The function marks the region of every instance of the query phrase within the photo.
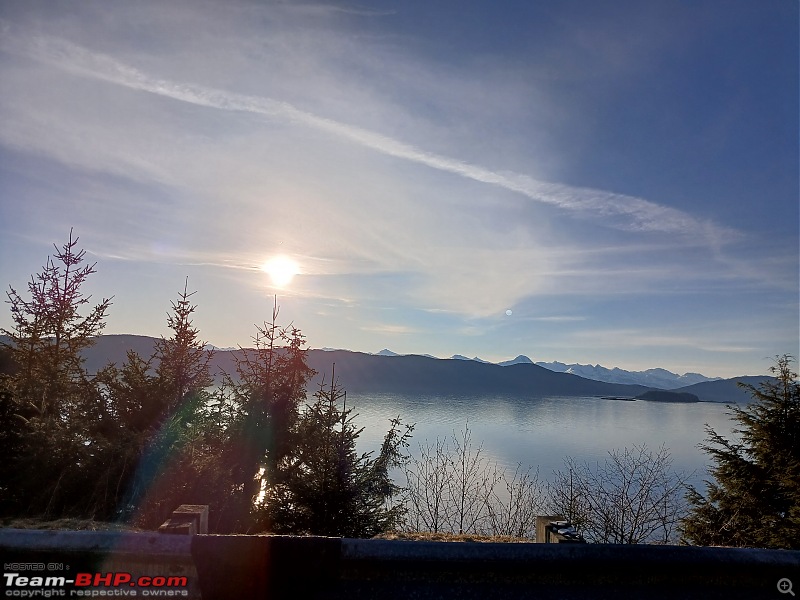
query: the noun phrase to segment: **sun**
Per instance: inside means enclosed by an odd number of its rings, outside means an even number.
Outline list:
[[[297,262],[290,258],[282,255],[273,257],[261,266],[261,270],[267,273],[275,286],[282,288],[288,285],[299,272],[299,266]]]

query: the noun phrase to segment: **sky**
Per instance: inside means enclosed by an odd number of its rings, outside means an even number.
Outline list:
[[[800,354],[798,167],[798,3],[793,0],[635,0],[358,2],[3,0],[0,14],[0,284],[21,290],[72,230],[96,270],[84,287],[94,300],[114,296],[104,332],[167,336],[166,314],[187,280],[197,306],[194,321],[203,340],[220,347],[249,346],[257,324],[269,319],[276,296],[282,324],[298,326],[311,346],[505,360],[524,353],[535,361],[579,362],[636,370],[658,367],[721,377],[766,373],[776,354]],[[278,256],[297,266],[292,280],[276,282],[261,266]],[[12,327],[8,305],[0,313],[0,327]]]

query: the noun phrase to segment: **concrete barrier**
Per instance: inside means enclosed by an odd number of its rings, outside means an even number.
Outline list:
[[[159,527],[158,532],[163,533],[185,535],[208,534],[208,527],[209,505],[193,505],[183,504],[173,511],[172,515]]]
[[[293,598],[327,598],[329,594],[338,592],[341,573],[342,538],[278,536],[243,536],[209,535],[192,537],[192,554],[197,568],[203,600],[220,600],[234,598],[288,599]]]
[[[279,536],[175,535],[136,533],[27,531],[0,529],[0,550],[5,568],[11,563],[70,563],[71,570],[163,573],[191,573],[190,590],[183,596],[200,597],[204,600],[308,598],[355,600],[359,599],[456,598],[463,599],[576,598],[713,599],[788,598],[776,588],[780,579],[787,578],[800,588],[800,551],[660,546],[622,546],[579,544],[515,544],[424,542]]]
[[[777,582],[783,578],[800,577],[800,552],[765,550],[661,546],[626,546],[575,544],[471,544],[381,541],[377,540],[342,540],[341,581],[343,592],[336,598],[494,598],[506,600],[521,598],[643,598],[648,599],[777,598]]]

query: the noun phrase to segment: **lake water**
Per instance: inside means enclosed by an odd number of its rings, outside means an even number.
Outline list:
[[[608,451],[645,443],[654,453],[663,444],[671,453],[674,470],[686,473],[691,483],[698,486],[707,477],[708,455],[698,447],[708,437],[703,425],[707,424],[726,437],[731,438],[733,424],[726,405],[714,403],[667,403],[613,400],[587,397],[560,397],[520,398],[500,396],[457,397],[437,396],[407,396],[392,394],[347,394],[347,404],[359,413],[354,422],[365,428],[359,440],[359,451],[377,450],[389,425],[388,420],[399,415],[407,423],[416,424],[410,450],[418,453],[418,443],[452,435],[468,425],[475,443],[482,443],[487,454],[502,465],[514,469],[518,463],[539,469],[541,479],[550,479],[554,470],[563,468],[563,460],[567,456],[592,463],[605,460]]]

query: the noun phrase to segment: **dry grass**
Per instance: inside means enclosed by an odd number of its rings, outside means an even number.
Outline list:
[[[64,518],[47,521],[31,518],[14,518],[10,519],[3,519],[0,523],[0,527],[5,528],[48,530],[83,531],[145,531],[135,527],[123,524],[82,519]]]
[[[82,519],[64,518],[47,521],[31,518],[8,518],[0,520],[0,528],[73,531],[129,531],[133,532],[146,530],[123,524]],[[507,536],[483,536],[479,535],[423,532],[399,532],[395,531],[377,535],[373,539],[417,541],[462,542],[505,543],[536,543],[532,538],[518,538]]]
[[[530,538],[518,538],[507,536],[487,536],[463,534],[440,533],[424,532],[389,532],[376,536],[372,539],[420,541],[466,542],[503,543],[535,543],[535,540]]]

